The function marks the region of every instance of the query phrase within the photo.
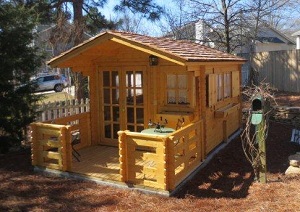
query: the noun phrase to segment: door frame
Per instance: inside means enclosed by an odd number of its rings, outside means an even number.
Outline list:
[[[104,88],[103,83],[103,72],[106,71],[112,72],[113,71],[118,71],[119,75],[119,118],[120,130],[126,130],[127,122],[127,113],[126,109],[127,105],[126,98],[126,71],[143,71],[143,84],[142,88],[143,92],[143,101],[144,123],[143,121],[144,128],[146,128],[148,117],[147,110],[148,112],[148,91],[147,86],[148,88],[147,77],[147,66],[142,66],[140,65],[136,66],[132,65],[124,66],[108,66],[104,67],[102,66],[98,68],[99,94],[98,92],[99,100],[99,105],[98,107],[100,112],[99,114],[100,142],[98,143],[113,146],[118,146],[118,139],[110,138],[105,138],[104,117],[104,97],[103,92]]]

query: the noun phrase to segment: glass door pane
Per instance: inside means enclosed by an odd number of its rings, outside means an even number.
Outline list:
[[[104,137],[108,139],[116,139],[117,137],[117,132],[118,132],[120,128],[120,124],[119,119],[120,119],[120,115],[119,98],[120,93],[119,90],[119,75],[118,71],[103,71],[102,75],[103,81],[103,96],[104,118]]]
[[[126,84],[126,114],[127,112],[126,118],[126,122],[127,124],[126,129],[133,131],[139,132],[140,131],[144,128],[144,107],[143,78],[143,72],[141,71],[127,71],[125,72],[126,78],[125,76],[126,81],[125,86]]]

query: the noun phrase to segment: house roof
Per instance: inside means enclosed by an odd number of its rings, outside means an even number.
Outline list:
[[[284,43],[284,41],[283,41],[277,37],[257,37],[257,40],[263,43]]]
[[[292,36],[299,36],[300,35],[300,31],[297,31],[293,33]]]
[[[206,46],[191,42],[187,41],[175,40],[167,38],[156,37],[152,37],[133,33],[117,31],[107,31],[89,39],[56,57],[49,61],[48,64],[52,66],[59,66],[60,62],[77,56],[81,54],[91,48],[95,45],[99,45],[103,42],[108,40],[113,41],[144,52],[155,55],[162,58],[176,63],[177,62],[182,64],[182,65],[186,62],[213,62],[211,61],[220,62],[234,61],[239,62],[245,62],[245,59],[236,56],[231,54],[222,52],[218,50],[210,48]]]
[[[285,43],[293,45],[295,45],[295,41],[284,34],[278,30],[270,26],[266,26],[261,28],[260,27],[258,34],[258,39],[260,42],[277,43]],[[270,35],[270,32],[274,32],[272,33]]]

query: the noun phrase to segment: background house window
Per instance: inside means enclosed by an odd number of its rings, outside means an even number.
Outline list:
[[[188,77],[187,75],[179,74],[167,74],[167,88],[166,86],[167,92],[166,90],[167,96],[167,104],[170,104],[179,105],[186,104],[184,105],[190,104],[188,94]]]

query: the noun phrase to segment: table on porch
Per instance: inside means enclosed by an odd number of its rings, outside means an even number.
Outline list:
[[[159,128],[161,129],[153,128],[147,128],[149,129],[145,129],[140,132],[143,134],[159,135],[163,135],[163,136],[173,132],[176,130],[172,128]]]

